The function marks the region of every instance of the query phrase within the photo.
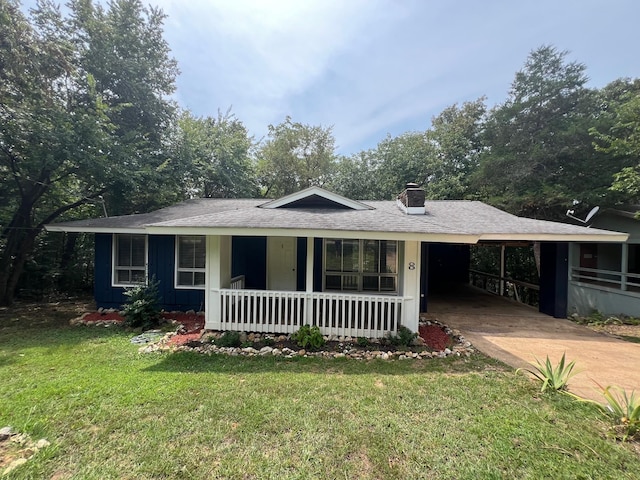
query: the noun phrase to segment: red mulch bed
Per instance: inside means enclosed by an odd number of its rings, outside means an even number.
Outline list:
[[[162,312],[162,316],[165,320],[174,321],[183,325],[184,326],[185,334],[199,334],[205,323],[204,315],[195,313],[173,312]],[[122,316],[116,312],[93,312],[83,316],[83,322],[86,323],[104,321],[109,321],[122,322],[123,320]]]
[[[446,348],[450,348],[453,344],[453,340],[450,335],[444,332],[443,328],[440,326],[431,324],[433,325],[419,325],[419,334],[429,348],[435,351],[442,351]]]

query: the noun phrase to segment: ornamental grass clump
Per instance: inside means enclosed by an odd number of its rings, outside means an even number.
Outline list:
[[[573,372],[575,365],[575,360],[566,364],[565,353],[559,362],[555,367],[551,362],[548,355],[545,362],[543,363],[536,359],[536,363],[531,363],[533,369],[523,368],[516,369],[516,374],[523,370],[530,373],[542,382],[541,391],[543,393],[547,391],[555,392],[560,391],[566,391],[569,379],[579,372]]]
[[[612,431],[617,438],[623,441],[627,441],[629,439],[640,438],[640,397],[636,397],[634,390],[628,395],[627,391],[619,387],[611,386],[607,386],[606,388],[600,387],[607,403],[608,404],[604,406],[597,404],[603,413],[613,422]]]

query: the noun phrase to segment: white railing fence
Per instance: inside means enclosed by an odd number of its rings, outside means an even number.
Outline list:
[[[245,275],[239,275],[230,279],[230,288],[233,289],[244,289],[245,287]]]
[[[640,274],[630,273],[625,273],[617,271],[579,267],[571,267],[571,280],[578,282],[591,284],[597,287],[621,290],[630,290],[636,292],[640,291]]]
[[[351,295],[345,294],[229,289],[211,290],[211,295],[220,295],[220,306],[219,319],[214,319],[213,323],[221,330],[273,333],[293,333],[306,324],[319,327],[324,335],[378,338],[397,331],[401,320],[404,297],[374,295]]]

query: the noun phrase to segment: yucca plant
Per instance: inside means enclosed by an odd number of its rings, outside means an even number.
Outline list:
[[[598,385],[601,389],[607,403],[605,406],[599,405],[604,414],[608,416],[614,424],[612,429],[615,433],[617,437],[624,441],[634,437],[640,433],[640,398],[637,398],[634,391],[627,395],[627,391],[619,387],[611,386],[604,388]]]
[[[531,363],[533,369],[523,368],[516,369],[516,374],[523,370],[532,374],[542,382],[541,392],[552,391],[563,391],[567,389],[568,380],[579,372],[573,372],[575,365],[575,361],[566,363],[565,355],[564,353],[556,367],[552,364],[548,356],[543,364],[536,357],[536,363]]]

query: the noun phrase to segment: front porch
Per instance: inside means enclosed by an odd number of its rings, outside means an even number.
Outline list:
[[[304,325],[317,326],[324,336],[379,338],[396,333],[401,325],[418,332],[420,287],[420,261],[419,242],[388,240],[394,244],[394,249],[381,249],[375,255],[381,266],[383,257],[391,259],[384,269],[378,266],[375,272],[368,271],[361,254],[359,267],[345,273],[332,271],[328,273],[322,239],[311,237],[278,237],[265,239],[260,237],[207,236],[207,283],[205,293],[206,329],[216,330],[287,334],[294,333]],[[343,291],[334,291],[334,286],[329,287],[327,278],[332,280],[341,275],[345,278]],[[373,286],[378,285],[378,291],[366,291]],[[389,292],[383,291],[390,285],[394,286]],[[280,255],[275,245],[282,245]],[[248,263],[246,258],[253,258],[254,262]],[[358,239],[348,239],[353,243]]]

